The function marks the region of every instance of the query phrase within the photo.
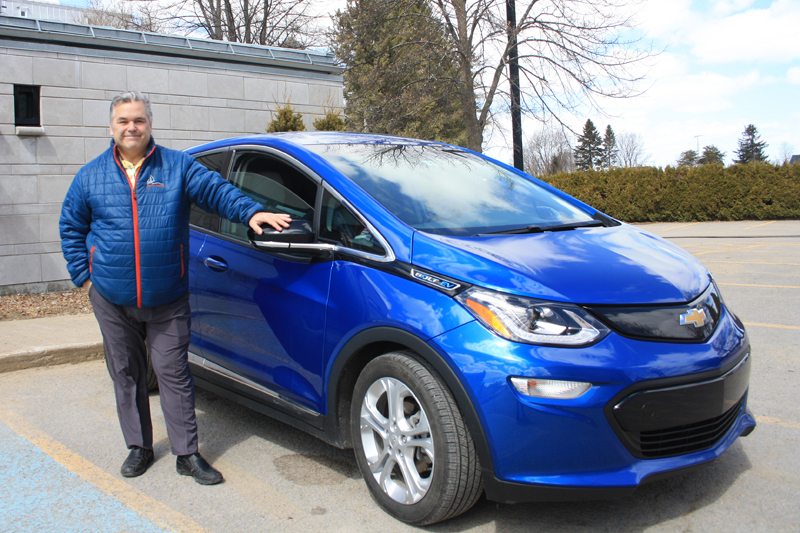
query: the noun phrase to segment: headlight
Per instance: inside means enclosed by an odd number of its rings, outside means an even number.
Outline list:
[[[455,296],[456,299],[490,330],[507,339],[518,342],[533,344],[568,346],[583,346],[594,342],[605,336],[610,331],[584,309],[572,304],[545,301],[510,295],[484,289],[473,287]]]

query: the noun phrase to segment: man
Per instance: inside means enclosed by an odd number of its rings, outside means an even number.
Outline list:
[[[148,393],[145,337],[150,344],[152,364],[158,379],[162,407],[178,474],[193,476],[196,482],[209,485],[223,482],[223,476],[203,459],[198,452],[193,380],[188,365],[190,318],[186,261],[189,253],[189,211],[192,203],[235,222],[246,223],[258,234],[262,234],[260,224],[269,224],[278,231],[290,225],[289,215],[264,213],[263,207],[184,153],[155,145],[152,136],[152,114],[148,98],[137,92],[128,92],[114,98],[110,105],[112,146],[77,172],[64,201],[60,222],[63,252],[73,283],[87,289],[99,324],[113,379],[119,419],[129,453],[120,470],[123,477],[141,476],[154,460],[152,428]]]

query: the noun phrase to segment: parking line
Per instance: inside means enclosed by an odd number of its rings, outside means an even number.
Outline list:
[[[671,230],[676,229],[693,226],[701,223],[699,222],[695,222],[697,223],[693,223],[685,225],[678,226],[667,228],[666,228],[662,231],[667,231]]]
[[[795,289],[800,289],[800,286],[784,286],[780,285],[758,284],[754,284],[732,283],[718,283],[719,285],[728,286],[734,286],[757,287],[772,288]]]
[[[777,325],[773,324],[755,323],[743,322],[744,326],[749,326],[764,327],[782,329],[789,329],[800,330],[800,326]]]
[[[703,255],[709,253],[716,253],[722,251],[729,252],[733,251],[734,252],[753,248],[762,247],[769,243],[758,243],[753,245],[734,248],[730,249],[720,250],[712,250],[703,252],[693,253],[692,255],[696,256]]]
[[[750,261],[732,261],[712,260],[708,260],[704,263],[715,263],[738,264],[743,264],[766,265],[779,265],[796,266],[800,266],[800,263],[788,263],[772,262]]]
[[[207,530],[173,509],[113,476],[72,451],[45,433],[32,426],[16,414],[0,409],[0,417],[7,426],[66,468],[94,486],[135,511],[155,524],[169,530],[185,532],[206,532]]]
[[[754,228],[759,227],[777,222],[778,221],[771,221],[769,222],[768,222],[745,228],[743,229],[750,229]]]
[[[757,423],[761,424],[776,425],[789,428],[796,429],[800,429],[800,424],[792,422],[785,422],[779,419],[773,417],[758,415],[755,416]]]

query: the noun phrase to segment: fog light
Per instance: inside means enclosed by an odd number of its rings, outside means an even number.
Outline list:
[[[574,399],[581,396],[591,388],[591,383],[545,379],[518,377],[512,377],[511,381],[513,385],[521,394],[532,397],[548,398],[553,399]]]

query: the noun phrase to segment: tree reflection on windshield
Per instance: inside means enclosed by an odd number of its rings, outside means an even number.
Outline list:
[[[421,231],[449,235],[471,235],[538,224],[550,225],[591,220],[590,216],[540,186],[472,153],[436,143],[394,142],[390,143],[308,145],[307,148],[317,153],[368,193],[403,222]]]

